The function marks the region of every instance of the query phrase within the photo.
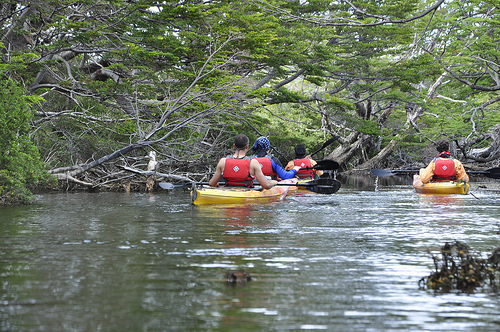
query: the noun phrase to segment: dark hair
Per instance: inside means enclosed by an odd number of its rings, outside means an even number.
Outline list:
[[[246,135],[242,134],[238,134],[234,139],[234,144],[236,148],[240,150],[245,148],[249,143],[249,139]]]
[[[306,155],[306,150],[305,145],[301,144],[300,144],[295,147],[295,155],[298,157],[302,157]]]
[[[443,139],[442,139],[436,142],[436,149],[439,153],[450,150],[449,149],[449,142],[447,140]]]

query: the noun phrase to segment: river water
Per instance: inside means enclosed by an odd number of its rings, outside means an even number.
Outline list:
[[[433,267],[432,257],[446,241],[460,241],[486,256],[500,246],[500,211],[498,183],[472,183],[473,196],[429,196],[416,194],[408,183],[398,184],[375,183],[372,178],[345,183],[335,195],[302,195],[262,206],[190,206],[189,192],[182,190],[152,194],[98,193],[46,194],[37,196],[33,206],[0,209],[0,331],[262,331],[318,330],[341,331],[500,331],[500,295],[485,287],[471,294],[457,292],[441,293],[419,288],[418,281],[430,274]],[[244,270],[254,278],[251,282],[226,283],[225,272]]]

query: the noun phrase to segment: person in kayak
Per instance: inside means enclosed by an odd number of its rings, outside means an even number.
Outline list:
[[[320,170],[309,169],[309,170],[303,168],[315,166],[317,163],[312,157],[308,155],[306,157],[306,150],[305,145],[300,144],[295,147],[295,155],[296,159],[290,161],[284,169],[289,170],[298,165],[301,169],[297,172],[296,176],[300,179],[314,179],[315,175],[320,176],[324,173]]]
[[[434,158],[425,169],[420,169],[419,173],[420,181],[424,184],[433,181],[459,181],[468,182],[469,178],[462,164],[459,160],[452,158],[450,152],[448,152],[449,148],[449,142],[443,139],[436,142],[436,150],[439,152],[438,157]]]
[[[277,180],[282,179],[280,180],[291,179],[296,175],[300,168],[300,166],[294,167],[289,170],[285,170],[280,161],[276,157],[271,154],[269,154],[271,147],[270,143],[268,138],[262,136],[262,137],[257,138],[253,146],[252,145],[252,150],[255,155],[253,158],[259,162],[261,168],[264,175],[272,179]]]
[[[222,176],[225,182],[225,186],[230,186],[253,187],[255,178],[261,186],[266,189],[270,189],[278,183],[274,180],[268,180],[263,173],[257,160],[247,157],[246,154],[249,149],[249,140],[247,136],[243,134],[239,134],[235,137],[233,145],[236,150],[234,154],[220,159],[217,165],[215,173],[209,181],[209,185],[213,187],[217,187]]]

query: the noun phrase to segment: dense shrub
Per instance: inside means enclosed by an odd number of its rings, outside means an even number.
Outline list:
[[[38,150],[29,138],[30,121],[33,116],[32,105],[38,99],[26,95],[26,91],[5,75],[0,74],[0,205],[27,204],[33,199],[31,190],[41,185],[47,185],[53,180],[42,164]]]

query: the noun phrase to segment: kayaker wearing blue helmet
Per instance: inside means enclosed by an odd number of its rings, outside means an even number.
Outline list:
[[[252,150],[255,155],[253,159],[258,161],[261,167],[262,171],[265,176],[268,176],[272,179],[276,180],[280,179],[284,180],[294,178],[301,166],[296,166],[292,169],[288,171],[284,169],[280,161],[273,155],[269,154],[271,147],[270,143],[268,138],[262,136],[257,138],[255,142],[252,147]]]
[[[254,187],[254,180],[257,180],[262,187],[268,189],[276,185],[277,181],[273,180],[268,180],[262,172],[260,165],[257,161],[246,157],[246,154],[249,148],[249,140],[247,136],[243,134],[239,134],[235,137],[233,146],[236,150],[234,154],[221,159],[218,164],[215,173],[209,181],[209,185],[213,187],[218,187],[221,177],[225,180],[225,186]]]

